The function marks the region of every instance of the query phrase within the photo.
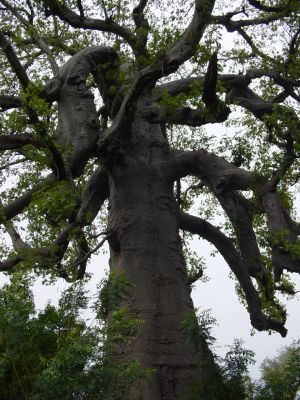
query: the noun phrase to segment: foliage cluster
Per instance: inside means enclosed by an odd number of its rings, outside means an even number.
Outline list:
[[[129,341],[134,337],[137,327],[141,322],[131,316],[126,308],[120,308],[112,312],[109,326],[101,319],[97,317],[92,323],[81,316],[89,306],[88,294],[84,288],[83,283],[74,284],[64,291],[57,307],[49,304],[42,310],[36,311],[31,287],[32,279],[16,274],[11,278],[11,282],[3,286],[0,291],[0,398],[4,400],[54,400],[60,398],[67,399],[125,400],[128,389],[136,386],[141,379],[147,379],[151,377],[152,371],[144,369],[135,361],[121,365],[115,356],[115,349],[123,343]],[[95,299],[95,304],[99,304],[99,299]]]

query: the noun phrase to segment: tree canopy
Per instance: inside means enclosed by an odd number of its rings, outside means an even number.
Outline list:
[[[295,204],[299,183],[300,126],[299,122],[300,74],[299,46],[300,42],[299,14],[300,6],[298,0],[238,0],[230,2],[219,0],[160,1],[60,0],[1,0],[0,61],[2,73],[0,78],[1,224],[2,234],[0,271],[8,273],[31,271],[48,279],[63,278],[71,282],[85,278],[87,262],[108,240],[110,248],[110,269],[117,275],[124,272],[131,285],[131,295],[123,303],[142,321],[136,341],[123,349],[123,357],[137,358],[144,366],[158,368],[160,376],[151,390],[147,385],[141,389],[145,400],[159,395],[161,399],[185,397],[186,393],[170,387],[184,386],[189,379],[186,371],[199,364],[197,360],[185,346],[180,324],[193,306],[189,294],[191,285],[203,276],[203,268],[198,256],[189,249],[189,242],[194,234],[211,243],[229,265],[241,301],[245,304],[254,328],[286,334],[286,311],[277,293],[293,296],[295,291],[291,275],[300,272],[300,229]],[[164,347],[167,357],[158,360]],[[187,369],[180,376],[180,365]],[[171,354],[178,354],[176,362]]]

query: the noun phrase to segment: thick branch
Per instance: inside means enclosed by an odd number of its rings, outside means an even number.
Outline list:
[[[135,34],[136,32],[136,40],[135,49],[137,55],[146,55],[146,48],[150,27],[146,18],[145,19],[144,10],[148,2],[148,0],[140,0],[139,5],[134,8],[132,13],[133,17],[136,27]]]
[[[106,98],[107,82],[101,84],[100,80],[105,81],[106,74],[115,67],[115,63],[117,59],[117,54],[113,48],[92,46],[79,52],[68,60],[59,71],[59,79],[55,79],[53,83],[54,92],[58,86],[60,92],[58,106],[58,142],[63,146],[72,151],[67,159],[68,164],[73,176],[79,176],[82,172],[86,164],[90,157],[96,154],[96,143],[99,137],[100,131],[100,127],[99,120],[95,106],[93,95],[87,87],[86,81],[89,74],[93,73],[97,76],[100,87],[101,94]]]
[[[20,82],[23,87],[26,88],[29,83],[30,82],[25,69],[20,62],[18,57],[15,52],[10,42],[1,31],[0,33],[0,46],[3,50],[13,70]]]
[[[183,125],[196,127],[211,123],[221,123],[227,120],[230,110],[223,102],[219,101],[214,108],[210,107],[209,108],[201,107],[196,108],[198,109],[193,109],[189,107],[179,108],[171,108],[160,106],[157,104],[148,107],[143,110],[143,117],[147,119],[152,122],[159,123],[163,123]]]
[[[46,16],[54,15],[58,16],[61,20],[66,22],[75,28],[79,28],[86,29],[96,30],[113,33],[121,37],[133,48],[135,44],[135,37],[129,29],[125,28],[114,22],[110,19],[104,20],[90,18],[81,16],[77,14],[57,0],[44,0],[43,3],[47,7],[46,12]]]
[[[5,221],[4,224],[5,228],[11,239],[13,247],[15,251],[24,250],[30,249],[29,248],[29,247],[21,238],[19,234],[11,221]]]
[[[18,264],[23,261],[23,259],[17,256],[12,256],[14,257],[9,257],[8,259],[1,261],[0,262],[0,272],[9,271],[13,270],[14,267]]]
[[[269,128],[278,128],[278,121],[283,120],[289,131],[297,136],[300,124],[297,114],[290,108],[270,102],[264,100],[248,87],[248,85],[251,81],[251,74],[249,71],[249,75],[242,78],[241,77],[237,79],[236,76],[227,75],[223,76],[223,82],[226,89],[226,102],[232,104],[236,104],[244,108],[253,113],[254,116],[263,122],[265,122],[265,117],[276,112],[277,114],[277,120],[271,123],[270,121],[267,122]]]
[[[162,106],[158,107],[155,103],[144,110],[144,116],[154,122],[174,124],[180,124],[190,126],[201,126],[210,123],[221,123],[227,120],[230,110],[222,101],[218,99],[216,92],[217,79],[218,75],[217,66],[217,54],[214,53],[209,62],[207,72],[204,79],[203,88],[202,99],[207,108],[199,106],[196,110],[186,107],[179,109],[172,107]],[[170,92],[172,89],[172,82],[167,88]],[[154,96],[157,97],[157,91]]]
[[[200,77],[194,77],[184,78],[166,83],[157,85],[154,90],[154,99],[158,101],[160,100],[163,95],[167,94],[172,97],[182,93],[187,94],[191,93],[191,92],[194,88],[195,84],[199,85],[203,85],[204,80],[204,76]]]
[[[282,76],[283,74],[275,68],[271,69],[256,69],[252,68],[248,70],[247,71],[245,76],[251,79],[255,79],[263,77],[268,77],[272,79],[277,84],[281,86],[286,89],[289,87],[299,87],[300,85],[300,79],[296,80],[288,76]]]
[[[38,140],[37,139],[27,135],[18,134],[20,135],[0,135],[0,151],[7,150],[11,150],[19,148],[29,144],[33,145],[36,147],[41,147],[42,143]]]
[[[195,5],[194,14],[191,22],[181,37],[167,53],[165,58],[163,67],[165,71],[171,70],[173,72],[182,64],[190,58],[196,52],[197,46],[203,34],[206,27],[209,22],[214,5],[215,1],[213,0],[203,1],[199,0],[195,0]]]
[[[180,213],[179,220],[181,229],[186,230],[194,234],[197,234],[214,245],[221,254],[236,277],[243,290],[248,306],[248,312],[249,312],[252,325],[259,331],[270,329],[279,332],[282,336],[286,336],[287,331],[284,326],[284,322],[271,319],[263,314],[258,294],[254,287],[245,262],[236,249],[231,240],[227,237],[217,228],[205,220],[184,213]]]
[[[33,195],[40,190],[46,185],[48,185],[54,182],[55,181],[55,177],[51,174],[46,177],[42,182],[34,186],[29,190],[19,197],[8,204],[3,206],[2,210],[3,216],[4,214],[5,219],[9,220],[9,219],[13,218],[22,212],[29,204],[31,200]]]
[[[88,225],[92,223],[98,213],[104,202],[109,196],[109,192],[108,177],[104,170],[99,166],[91,176],[87,185],[86,189],[83,193],[80,207],[77,215],[77,219],[82,226]]]
[[[212,56],[209,62],[203,85],[203,90],[202,99],[206,106],[215,106],[218,100],[216,93],[216,89],[218,73],[217,60],[217,53],[215,52]]]
[[[261,255],[256,241],[256,237],[252,227],[253,215],[251,203],[234,190],[245,190],[256,187],[256,183],[251,173],[245,170],[236,167],[222,158],[202,150],[190,152],[179,152],[174,158],[172,166],[172,170],[175,175],[173,179],[190,174],[199,177],[208,187],[212,189],[230,220],[234,228],[238,241],[243,260],[249,271],[250,275],[254,277],[266,287],[266,294],[269,299],[272,295],[270,275],[262,261]]]
[[[227,194],[219,193],[217,195],[219,201],[231,222],[237,238],[241,255],[250,275],[264,286],[266,298],[269,299],[273,297],[273,288],[271,274],[267,269],[263,262],[262,257],[257,242],[255,233],[253,229],[253,210],[250,201],[245,198],[240,194],[236,192],[232,192]]]
[[[20,97],[7,95],[0,95],[0,105],[1,111],[5,111],[14,108],[19,108],[22,106],[22,102]]]
[[[223,193],[235,190],[246,190],[254,186],[255,182],[251,173],[250,172],[236,167],[223,158],[204,150],[200,150],[196,151],[187,151],[177,152],[170,164],[170,173],[174,180],[187,175],[193,175],[198,177],[208,183],[212,187],[216,193]]]
[[[282,205],[279,194],[275,191],[263,194],[262,201],[263,207],[267,217],[267,222],[268,228],[271,234],[272,260],[275,272],[275,280],[279,281],[282,273],[284,269],[293,272],[300,273],[300,258],[297,251],[297,246],[299,246],[298,234],[299,234],[297,225],[292,220],[287,210]]]

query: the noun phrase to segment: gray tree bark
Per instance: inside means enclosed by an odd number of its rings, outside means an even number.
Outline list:
[[[169,151],[159,125],[153,125],[140,118],[136,118],[132,125],[131,142],[123,145],[121,158],[119,154],[111,167],[110,180],[110,213],[108,229],[111,236],[109,241],[111,253],[110,263],[111,271],[124,272],[132,285],[132,293],[128,305],[133,316],[143,321],[140,327],[136,338],[122,349],[120,357],[124,361],[135,360],[148,368],[153,368],[157,371],[151,381],[142,383],[140,393],[142,400],[153,400],[189,399],[193,385],[197,382],[198,366],[200,356],[193,346],[187,343],[182,331],[182,322],[193,309],[179,234],[179,218],[178,207],[173,194],[173,181],[169,179],[165,164]]]

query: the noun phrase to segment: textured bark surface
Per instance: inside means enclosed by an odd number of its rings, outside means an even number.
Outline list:
[[[122,164],[113,167],[113,175],[110,180],[110,207],[109,230],[112,235],[110,242],[111,253],[110,264],[112,271],[124,271],[128,279],[133,285],[129,306],[133,316],[143,321],[136,339],[122,350],[121,359],[126,360],[137,360],[143,365],[157,370],[153,381],[142,384],[142,400],[162,399],[167,400],[176,399],[187,400],[198,373],[197,367],[200,357],[187,343],[182,332],[182,322],[193,309],[186,273],[186,268],[178,232],[178,208],[173,193],[173,186],[162,167],[165,143],[158,126],[151,125],[142,120],[136,120],[133,126],[136,145],[124,148]],[[153,134],[147,135],[150,129]]]

